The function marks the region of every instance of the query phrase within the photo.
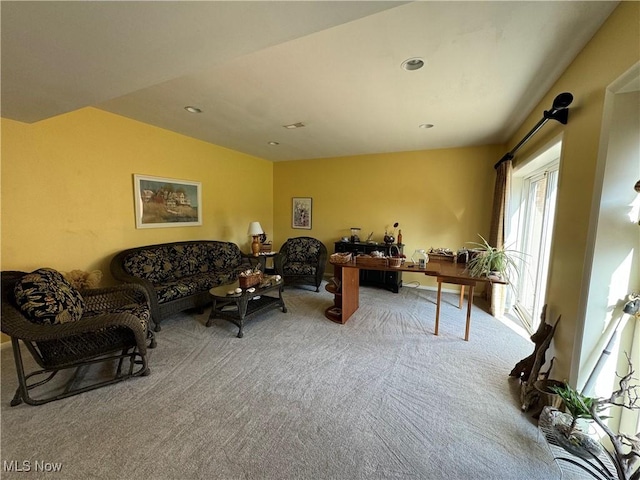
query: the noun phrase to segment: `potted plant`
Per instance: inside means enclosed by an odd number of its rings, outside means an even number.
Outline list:
[[[537,380],[533,383],[533,387],[540,397],[541,404],[544,406],[551,406],[559,409],[563,403],[563,397],[555,390],[565,387],[566,383],[558,380],[542,378]]]
[[[486,277],[499,279],[511,283],[510,278],[517,276],[519,268],[519,263],[523,260],[524,253],[514,250],[506,249],[503,247],[498,248],[491,246],[485,238],[479,235],[483,243],[473,242],[468,242],[474,246],[471,257],[467,265],[467,269],[470,275],[474,277]]]
[[[545,408],[547,421],[555,430],[554,440],[565,450],[587,461],[590,468],[569,458],[557,457],[558,460],[566,461],[583,469],[594,478],[601,480],[635,480],[640,479],[640,432],[633,436],[629,436],[622,433],[615,433],[604,421],[607,417],[600,414],[604,410],[615,405],[630,410],[639,410],[640,386],[634,382],[634,370],[630,359],[627,354],[628,371],[626,375],[619,377],[619,389],[615,390],[608,398],[596,398],[585,396],[566,384],[550,388],[563,398],[563,404],[570,414],[566,414],[550,407]],[[611,451],[575,426],[579,418],[594,422],[608,438],[612,447]],[[605,463],[601,459],[603,455],[610,461]]]
[[[592,419],[592,415],[591,411],[594,406],[595,398],[584,396],[578,392],[565,382],[561,384],[549,387],[550,391],[558,395],[562,400],[562,402],[571,415],[571,422],[562,433],[568,438],[572,433],[576,431],[576,427],[578,419]]]
[[[499,280],[504,281],[513,287],[512,280],[519,274],[519,264],[523,259],[524,253],[514,250],[506,249],[503,247],[498,248],[491,246],[485,238],[479,235],[483,243],[469,242],[473,247],[470,251],[470,256],[467,265],[467,270],[472,277],[486,277],[490,280]],[[500,317],[504,315],[506,308],[506,300],[507,294],[505,285],[499,284],[495,284],[485,292],[491,305],[491,312],[493,316]]]

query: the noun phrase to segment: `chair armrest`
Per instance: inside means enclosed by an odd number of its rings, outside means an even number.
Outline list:
[[[152,283],[146,279],[129,275],[122,267],[122,259],[127,251],[124,251],[115,256],[110,263],[110,268],[112,275],[115,279],[125,283],[126,284],[136,284],[142,286],[145,290],[150,304],[152,317],[155,322],[160,320],[160,309],[157,294]]]
[[[94,289],[89,289],[79,290],[85,302],[86,307],[85,311],[90,312],[102,311],[127,305],[136,304],[143,304],[150,305],[147,291],[141,284],[122,284],[117,286]]]
[[[13,300],[13,286],[24,272],[2,272],[2,322],[0,322],[0,330],[12,338],[30,342],[58,340],[66,337],[99,331],[112,326],[116,326],[128,328],[133,332],[139,349],[146,351],[146,341],[147,332],[137,316],[124,312],[84,317],[77,321],[62,324],[50,325],[37,324],[28,320]],[[103,290],[112,290],[112,287],[107,289],[95,289],[96,295],[103,295]],[[137,290],[141,287],[136,287],[132,290],[127,291]],[[140,295],[139,292],[133,295]]]
[[[82,318],[77,321],[53,325],[36,324],[28,320],[14,307],[7,308],[3,305],[2,331],[9,336],[25,341],[32,342],[57,340],[75,335],[96,332],[112,326],[126,327],[133,331],[139,346],[145,345],[146,333],[139,318],[129,313],[114,313]]]
[[[274,268],[275,272],[278,274],[282,275],[283,273],[283,267],[287,262],[287,254],[285,253],[281,252],[277,253],[273,260]]]

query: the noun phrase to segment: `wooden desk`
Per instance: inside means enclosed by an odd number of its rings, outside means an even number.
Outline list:
[[[352,262],[345,264],[334,264],[334,277],[340,284],[339,288],[332,284],[328,284],[326,290],[334,294],[334,305],[325,310],[325,316],[335,322],[344,324],[359,307],[359,269],[387,271],[402,271],[420,273],[435,277],[438,284],[434,336],[439,334],[439,319],[441,300],[441,289],[442,283],[456,284],[461,286],[459,308],[462,308],[465,287],[469,287],[464,341],[468,341],[470,329],[471,312],[474,289],[479,282],[503,284],[507,282],[492,280],[482,277],[470,277],[464,265],[435,259],[428,262],[425,269],[421,269],[412,263],[407,263],[399,267],[363,266]]]

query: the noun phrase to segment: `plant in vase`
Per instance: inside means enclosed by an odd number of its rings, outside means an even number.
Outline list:
[[[509,278],[515,278],[519,272],[519,264],[523,261],[524,253],[514,250],[506,249],[503,247],[499,248],[491,246],[485,238],[479,235],[483,243],[473,242],[468,242],[473,246],[471,259],[467,262],[467,270],[472,277],[484,277],[500,279],[512,284]]]
[[[639,385],[635,384],[633,366],[627,354],[628,373],[619,379],[619,389],[615,391],[607,398],[596,398],[585,396],[566,384],[550,388],[561,397],[569,414],[564,414],[552,408],[547,414],[552,417],[551,423],[557,433],[555,439],[560,446],[567,451],[586,460],[594,468],[588,468],[567,458],[557,458],[578,466],[587,472],[594,478],[602,480],[640,480],[640,432],[633,437],[620,433],[616,434],[605,422],[608,417],[600,414],[606,409],[612,406],[618,406],[630,410],[640,410]],[[613,451],[608,450],[581,430],[576,426],[579,419],[585,419],[595,422],[610,440]],[[597,457],[603,452],[611,461],[614,471]]]
[[[524,253],[502,247],[499,248],[491,246],[485,238],[479,235],[483,243],[469,242],[475,247],[470,252],[470,256],[466,268],[470,275],[474,277],[485,277],[491,280],[498,280],[506,282],[512,290],[515,288],[513,280],[519,275],[519,266],[524,260]],[[503,316],[506,310],[507,302],[507,286],[494,283],[491,288],[486,290],[486,294],[491,303],[491,311],[492,315],[499,317]]]
[[[561,397],[564,405],[572,417],[571,422],[564,431],[565,435],[567,436],[576,429],[577,421],[580,419],[591,419],[592,415],[591,410],[597,400],[595,398],[585,396],[573,389],[570,385],[563,383],[563,384],[549,387],[549,389],[554,393]]]

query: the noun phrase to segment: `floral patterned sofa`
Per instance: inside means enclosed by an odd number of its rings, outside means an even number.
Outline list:
[[[113,257],[110,266],[111,272],[115,279],[128,283],[140,284],[146,289],[150,301],[152,318],[155,326],[155,331],[160,331],[160,324],[162,320],[175,313],[191,308],[201,308],[212,301],[208,291],[213,287],[235,281],[241,271],[251,268],[250,256],[242,253],[236,244],[222,241],[183,241],[132,248],[122,251]]]

